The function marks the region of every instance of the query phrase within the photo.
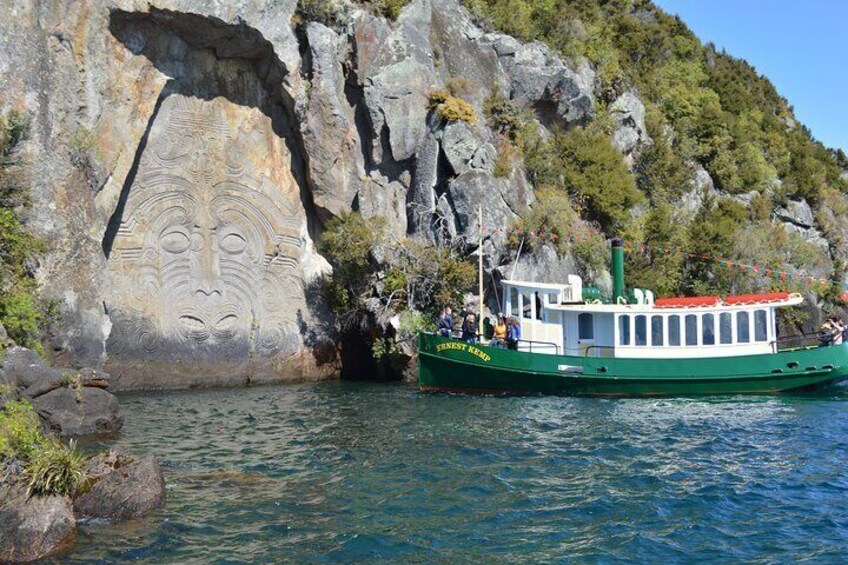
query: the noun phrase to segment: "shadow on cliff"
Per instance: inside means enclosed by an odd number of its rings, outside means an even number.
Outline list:
[[[144,135],[139,143],[131,169],[123,185],[117,206],[110,220],[102,243],[104,255],[108,258],[151,130],[163,101],[170,95],[179,94],[207,100],[223,97],[234,104],[258,109],[270,118],[274,133],[284,141],[291,156],[291,171],[300,191],[300,198],[306,213],[309,233],[314,240],[317,236],[318,224],[311,193],[308,188],[306,173],[307,156],[294,111],[294,101],[282,85],[289,71],[276,54],[272,45],[259,31],[243,23],[229,24],[218,19],[195,14],[151,8],[147,13],[113,10],[110,15],[110,32],[133,54],[145,57],[161,72],[170,78],[160,94]]]

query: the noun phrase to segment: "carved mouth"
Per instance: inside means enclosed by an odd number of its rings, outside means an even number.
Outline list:
[[[221,318],[215,325],[215,329],[219,331],[227,331],[232,329],[236,324],[238,320],[237,316],[233,314],[229,314]]]
[[[188,315],[184,315],[179,318],[180,323],[187,329],[192,332],[202,332],[206,330],[206,323],[202,320],[196,317]]]

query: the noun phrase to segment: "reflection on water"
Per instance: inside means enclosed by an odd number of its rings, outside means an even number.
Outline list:
[[[501,398],[420,394],[408,386],[331,383],[318,385],[142,394],[121,397],[128,423],[116,443],[139,454],[154,453],[164,462],[169,498],[165,509],[148,518],[116,526],[83,525],[76,547],[63,561],[102,562],[132,559],[151,562],[420,562],[633,561],[698,558],[729,561],[814,559],[829,563],[848,555],[848,514],[843,507],[848,495],[848,396],[844,392],[804,397],[730,397],[718,399],[606,400],[545,397]]]

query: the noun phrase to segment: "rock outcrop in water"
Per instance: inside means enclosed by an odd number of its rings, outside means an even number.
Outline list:
[[[88,491],[76,497],[72,503],[76,517],[103,520],[113,522],[142,516],[163,505],[165,501],[165,483],[161,469],[153,456],[136,459],[110,451],[96,456],[87,463],[86,469],[93,482]]]
[[[110,376],[102,371],[89,368],[78,370],[56,368],[47,366],[38,354],[24,347],[12,346],[2,350],[3,357],[0,361],[0,384],[8,385],[11,396],[29,399],[38,413],[52,431],[61,436],[82,436],[114,433],[122,427],[123,419],[117,398],[105,389],[110,385]]]

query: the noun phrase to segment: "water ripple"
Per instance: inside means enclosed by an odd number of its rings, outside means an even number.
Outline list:
[[[167,507],[147,518],[113,526],[81,524],[77,545],[62,562],[99,563],[129,560],[144,562],[316,563],[389,562],[405,563],[642,562],[670,561],[837,562],[848,556],[848,470],[848,394],[843,388],[825,396],[731,397],[713,399],[605,400],[537,397],[507,398],[423,395],[408,386],[329,383],[316,385],[124,395],[121,399],[128,423],[115,443],[139,454],[153,453],[163,462],[168,488]]]

